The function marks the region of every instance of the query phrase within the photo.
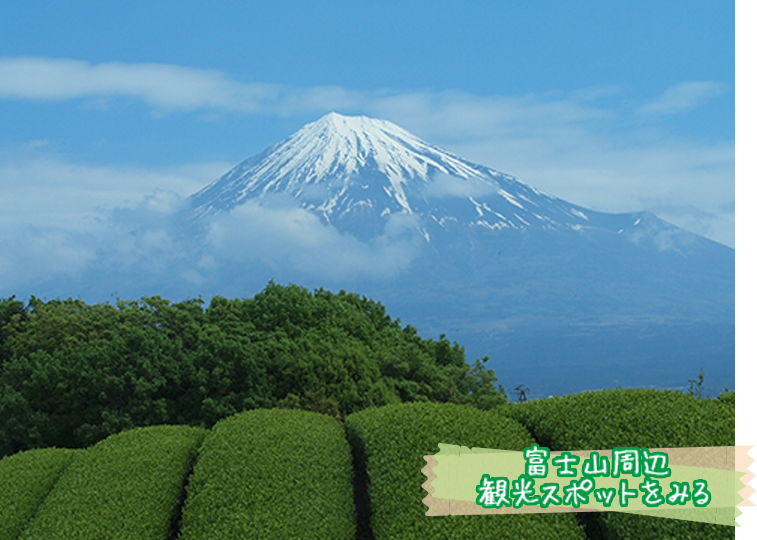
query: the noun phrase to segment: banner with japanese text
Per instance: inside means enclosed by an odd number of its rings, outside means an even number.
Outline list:
[[[425,456],[428,465],[422,470],[429,480],[422,486],[430,493],[423,501],[429,508],[426,516],[514,513],[608,511],[622,512],[734,526],[740,513],[737,506],[753,505],[749,498],[754,491],[747,483],[755,476],[746,470],[753,461],[748,455],[749,446],[649,449],[641,447],[619,447],[611,449],[574,451],[555,451],[535,444],[520,451],[473,448],[439,443],[440,450],[435,456]]]

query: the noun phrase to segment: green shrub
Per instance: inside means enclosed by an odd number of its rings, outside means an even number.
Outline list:
[[[725,391],[716,398],[718,402],[729,405],[735,408],[735,391]]]
[[[62,473],[70,463],[75,454],[82,451],[51,448],[24,452],[0,459],[0,540],[16,540],[44,500]]]
[[[597,450],[623,446],[657,448],[712,446],[730,446],[735,444],[735,409],[715,400],[707,400],[673,391],[625,389],[585,392],[580,394],[542,399],[520,404],[509,404],[497,409],[496,413],[511,417],[526,426],[540,444],[554,450]],[[611,512],[603,512],[595,514],[584,514],[580,517],[587,523],[587,532],[594,537],[611,539],[630,538],[734,538],[735,527]]]
[[[189,482],[188,497],[183,513],[181,537],[187,539],[306,538],[338,540],[355,538],[356,524],[352,486],[352,458],[343,430],[334,418],[308,411],[275,409],[249,411],[219,422],[213,429],[201,448],[197,464]]]
[[[427,464],[422,456],[436,454],[439,450],[438,443],[501,449],[520,450],[534,442],[524,427],[506,418],[466,406],[447,404],[412,403],[365,410],[347,417],[345,427],[356,454],[356,473],[359,485],[367,483],[367,495],[370,500],[370,526],[375,539],[428,538],[492,539],[509,538],[568,539],[585,537],[573,514],[530,514],[483,516],[426,516],[427,506],[421,501],[428,495],[422,484],[428,479],[420,470]]]
[[[56,484],[21,538],[26,539],[81,539],[103,538],[164,539],[175,533],[185,482],[206,431],[201,429],[182,426],[156,426],[132,430],[115,435],[78,454]]]
[[[648,390],[624,389],[586,392],[579,394],[536,400],[520,404],[511,403],[495,410],[523,423],[539,442],[555,450],[607,449],[616,446],[642,446],[650,448],[711,446],[727,446],[735,444],[735,411],[713,400],[707,400],[667,390]]]

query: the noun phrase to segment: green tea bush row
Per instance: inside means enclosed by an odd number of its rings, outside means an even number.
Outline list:
[[[212,430],[202,447],[188,487],[188,495],[183,514],[181,539],[226,540],[253,538],[350,539],[355,538],[356,524],[352,484],[352,456],[342,428],[334,418],[308,411],[275,409],[249,411],[219,422]]]
[[[81,450],[49,448],[29,451],[0,459],[0,540],[16,540],[63,472],[69,465],[75,454]]]
[[[735,408],[722,401],[701,399],[678,392],[663,390],[616,389],[590,392],[545,399],[519,404],[510,404],[496,409],[496,413],[516,419],[528,428],[540,444],[554,450],[578,450],[607,449],[623,446],[657,448],[712,446],[730,446],[735,444]],[[609,539],[632,538],[734,538],[734,527],[705,524],[695,522],[609,512],[581,516],[587,523],[587,531],[592,537]]]
[[[107,538],[174,538],[180,531],[182,539],[289,538],[351,538],[369,536],[379,540],[391,538],[593,538],[734,538],[734,527],[615,513],[427,517],[423,456],[438,453],[438,443],[520,450],[536,441],[555,450],[605,449],[620,446],[673,447],[734,445],[735,417],[732,394],[723,399],[705,400],[670,391],[636,390],[608,390],[507,405],[488,412],[456,404],[414,403],[372,408],[346,418],[345,431],[332,417],[299,410],[253,410],[219,422],[211,432],[184,426],[161,426],[142,428],[115,435],[86,450],[51,449],[26,451],[0,460],[0,539]],[[353,496],[353,473],[357,490]]]
[[[202,429],[183,426],[156,426],[132,430],[115,435],[77,454],[71,464],[58,481],[21,537],[23,539],[91,539],[96,538],[119,539],[164,539],[174,535],[186,480],[206,431]]]
[[[450,404],[412,403],[365,410],[347,417],[345,425],[349,439],[357,455],[357,470],[365,469],[370,511],[370,524],[375,540],[432,538],[437,539],[492,539],[511,538],[568,539],[585,537],[573,514],[536,514],[477,516],[426,516],[427,506],[421,501],[428,495],[422,484],[428,479],[420,470],[427,464],[422,456],[436,454],[439,450],[438,443],[456,444],[461,446],[521,450],[534,442],[524,427],[510,419],[466,406]]]
[[[683,393],[665,390],[613,389],[537,400],[520,404],[511,403],[496,410],[525,425],[540,443],[556,450],[606,449],[615,446],[642,446],[650,448],[710,446],[727,446],[735,444],[735,409],[715,400],[699,399]]]

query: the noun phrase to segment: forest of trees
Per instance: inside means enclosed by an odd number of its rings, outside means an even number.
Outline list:
[[[272,282],[252,299],[213,298],[207,306],[199,299],[174,303],[158,297],[91,305],[77,299],[41,301],[33,296],[26,304],[13,298],[0,299],[0,456],[36,447],[84,447],[125,429],[158,424],[182,424],[205,427],[241,411],[260,408],[298,408],[329,414],[339,419],[367,407],[414,401],[453,402],[488,409],[507,402],[503,388],[495,386],[496,376],[478,359],[473,366],[466,363],[464,348],[442,336],[437,340],[420,338],[414,328],[391,318],[380,303],[355,294],[311,291],[292,285],[284,286]]]

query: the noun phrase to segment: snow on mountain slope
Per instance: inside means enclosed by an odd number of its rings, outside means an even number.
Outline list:
[[[429,239],[426,229],[435,225],[445,229],[460,225],[491,230],[537,228],[570,228],[576,230],[592,225],[591,212],[549,195],[506,174],[469,162],[424,141],[388,121],[330,113],[315,122],[306,125],[284,141],[245,161],[190,198],[194,222],[251,201],[263,202],[272,194],[289,194],[300,207],[315,212],[323,221],[349,233],[360,222],[373,221],[375,234],[392,215],[415,215],[422,219],[419,232]]]

